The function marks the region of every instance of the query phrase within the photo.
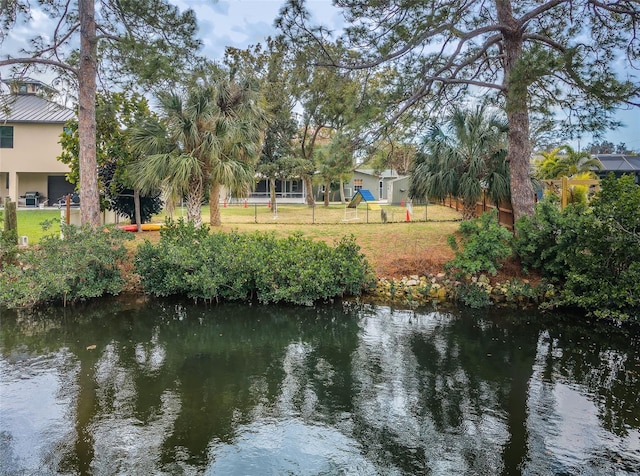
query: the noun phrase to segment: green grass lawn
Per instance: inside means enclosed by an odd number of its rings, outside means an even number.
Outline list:
[[[253,232],[258,231],[273,233],[279,237],[286,237],[297,231],[307,238],[326,241],[330,244],[344,236],[354,235],[357,243],[377,273],[382,276],[392,273],[407,275],[423,271],[430,259],[438,264],[449,258],[450,250],[447,244],[447,236],[457,231],[461,215],[448,207],[434,205],[415,207],[411,222],[406,222],[406,208],[385,206],[389,222],[382,224],[380,210],[369,210],[368,218],[366,209],[359,209],[358,218],[345,221],[345,206],[332,204],[328,209],[319,204],[314,210],[302,205],[279,205],[276,215],[265,205],[243,207],[243,204],[221,208],[222,222],[221,231]],[[18,213],[18,236],[27,236],[30,246],[39,243],[43,236],[59,232],[60,210],[20,209]],[[133,251],[141,241],[148,239],[154,241],[159,240],[159,232],[136,233],[133,240],[125,245]],[[209,207],[205,205],[202,209],[203,222],[209,222]],[[52,219],[56,223],[46,231],[42,229],[41,223]],[[152,218],[152,222],[163,222],[166,215],[160,214]],[[177,209],[173,215],[174,219],[185,216],[184,210]]]
[[[45,234],[59,233],[60,229],[59,223],[60,217],[60,210],[21,209],[17,211],[18,229],[18,236],[28,236],[28,244],[37,244]],[[46,231],[43,228],[42,223],[47,221],[55,221]]]
[[[313,208],[298,204],[279,204],[275,210],[264,204],[251,204],[235,203],[226,207],[221,206],[220,211],[222,224],[315,224],[327,225],[368,224],[383,223],[381,209],[385,211],[388,223],[398,223],[406,221],[406,207],[382,205],[376,209],[367,209],[366,205],[360,205],[357,210],[353,209],[345,209],[345,205],[331,204],[328,208],[319,203]],[[461,218],[460,213],[448,207],[433,204],[428,206],[414,206],[410,221],[455,221]],[[209,206],[202,206],[202,215],[204,223],[209,221]],[[174,218],[185,217],[184,209],[179,208],[173,214]],[[152,221],[163,221],[166,215],[162,214]]]

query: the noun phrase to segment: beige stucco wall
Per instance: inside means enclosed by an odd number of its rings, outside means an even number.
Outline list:
[[[47,196],[47,175],[63,175],[69,171],[68,166],[58,161],[57,157],[61,154],[61,147],[58,142],[63,128],[63,124],[6,123],[14,128],[14,143],[12,149],[0,148],[0,191],[2,198],[9,196],[14,201],[18,201],[18,197],[28,191],[37,191],[42,195]],[[6,188],[6,174],[9,174],[9,189]]]

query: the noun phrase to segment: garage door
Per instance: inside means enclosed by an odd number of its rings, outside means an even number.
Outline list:
[[[58,200],[66,195],[74,192],[75,186],[66,181],[65,176],[48,176],[48,205],[53,206]]]

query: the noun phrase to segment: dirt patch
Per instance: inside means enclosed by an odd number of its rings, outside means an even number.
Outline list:
[[[404,276],[437,274],[443,271],[445,263],[453,259],[453,252],[448,246],[429,246],[421,249],[410,251],[386,250],[362,249],[364,253],[378,277],[395,278],[400,278]]]

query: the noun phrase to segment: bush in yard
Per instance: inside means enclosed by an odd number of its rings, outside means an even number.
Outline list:
[[[33,306],[51,302],[60,302],[64,304],[110,294],[114,295],[120,292],[124,283],[119,267],[125,258],[127,252],[123,241],[132,237],[117,229],[85,226],[81,227],[62,225],[63,240],[56,234],[45,236],[37,247],[31,247],[19,253],[16,262],[5,265],[0,274],[0,300],[8,307],[20,307]]]
[[[516,224],[516,235],[514,241],[514,249],[520,260],[524,270],[534,269],[539,270],[544,278],[555,284],[562,283],[566,280],[569,269],[568,259],[580,253],[581,238],[579,234],[587,221],[592,220],[593,216],[584,203],[570,204],[565,210],[561,210],[557,197],[551,196],[544,199],[537,204],[534,215],[530,217],[522,217]]]
[[[499,224],[497,218],[496,210],[484,213],[478,218],[461,222],[459,230],[459,240],[452,234],[447,241],[455,253],[455,258],[446,264],[446,270],[454,270],[454,275],[459,278],[484,272],[496,275],[498,269],[501,265],[500,261],[509,257],[512,253],[511,245],[512,233],[507,229]]]
[[[624,176],[617,180],[612,175],[601,181],[601,190],[591,201],[593,219],[583,221],[577,233],[581,252],[571,254],[566,257],[569,270],[561,295],[563,304],[577,306],[587,311],[589,315],[620,320],[630,319],[640,321],[640,187],[635,184],[632,176]]]
[[[17,230],[4,230],[4,217],[2,212],[0,212],[0,271],[5,264],[14,262],[18,251],[17,240]]]
[[[161,232],[161,239],[156,245],[147,241],[139,246],[135,260],[136,270],[140,274],[145,291],[158,296],[185,295],[193,298],[212,301],[227,300],[256,300],[262,303],[278,302],[309,305],[317,301],[345,295],[359,294],[371,278],[368,265],[353,238],[345,238],[333,248],[323,242],[317,242],[304,238],[299,234],[283,239],[264,233],[242,234],[236,232],[209,234],[207,227],[195,228],[192,224],[179,221],[168,225]]]

